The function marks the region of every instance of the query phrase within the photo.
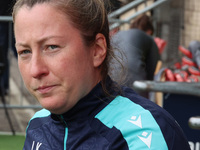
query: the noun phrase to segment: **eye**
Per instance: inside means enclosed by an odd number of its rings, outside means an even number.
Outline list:
[[[54,50],[60,47],[56,45],[49,45],[48,48],[52,50]]]
[[[30,57],[32,52],[30,51],[32,50],[20,50],[16,53],[18,53],[19,58],[24,59],[26,59]]]
[[[31,51],[29,50],[22,50],[18,52],[18,55],[26,55],[31,53]]]

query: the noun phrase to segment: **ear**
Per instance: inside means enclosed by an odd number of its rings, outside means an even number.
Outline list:
[[[96,36],[96,38],[94,48],[93,59],[93,63],[94,67],[99,67],[103,62],[106,56],[107,50],[107,45],[106,40],[104,35],[100,33],[99,32]]]

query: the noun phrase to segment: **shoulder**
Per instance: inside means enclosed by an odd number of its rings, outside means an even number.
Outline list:
[[[149,112],[154,119],[156,123],[160,129],[165,140],[167,144],[169,149],[178,149],[189,150],[189,145],[187,139],[178,123],[177,122],[167,111],[156,104],[149,100],[139,96],[135,94],[130,94],[132,93],[131,91],[132,89],[127,88],[123,91],[125,91],[125,95],[134,103],[138,104],[139,105],[144,109]],[[183,144],[180,144],[181,143]]]
[[[37,111],[31,119],[32,120],[36,118],[41,118],[49,116],[51,114],[50,111],[49,111],[45,109],[41,109],[40,111]]]
[[[149,100],[141,97],[134,93],[131,89],[128,88],[124,90],[125,94],[121,96],[118,96],[108,105],[99,113],[95,117],[111,129],[114,125],[118,130],[120,130],[124,138],[127,142],[130,149],[134,148],[135,149],[139,149],[143,147],[159,149],[159,148],[166,149],[173,147],[171,144],[176,137],[173,137],[177,134],[184,137],[182,132],[181,132],[180,128],[174,119],[164,110]],[[185,142],[187,142],[184,138],[181,139]]]
[[[51,119],[50,118],[49,116],[51,115],[50,111],[46,110],[47,109],[43,109],[41,110],[36,112],[32,118],[30,119],[27,129],[30,129],[28,130],[40,127],[41,125],[47,122],[47,120]]]

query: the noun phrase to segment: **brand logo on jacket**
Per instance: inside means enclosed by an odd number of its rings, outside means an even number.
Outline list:
[[[37,144],[34,140],[32,143],[32,147],[31,150],[39,150],[39,149],[42,144],[42,143],[37,142]]]
[[[190,141],[189,142],[189,143],[191,150],[200,150],[200,142],[195,142],[197,143]]]
[[[140,136],[138,134],[138,138],[148,146],[149,149],[151,146],[152,136],[152,132],[150,133],[148,133],[144,131]],[[137,126],[138,127],[140,127],[142,129],[143,128],[142,123],[142,119],[141,115],[137,116],[133,115],[135,116],[132,116],[130,120],[126,120],[129,122]]]
[[[143,132],[142,135],[143,136],[138,136],[150,149],[152,136],[152,131],[148,136],[148,133],[147,132]]]
[[[141,115],[137,118],[137,116],[132,116],[130,121],[129,119],[128,121],[137,126],[141,128],[142,128]]]

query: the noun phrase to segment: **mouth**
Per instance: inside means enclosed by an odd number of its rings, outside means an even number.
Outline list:
[[[52,85],[48,86],[41,86],[34,90],[41,94],[43,95],[49,93],[54,89],[56,85]]]

